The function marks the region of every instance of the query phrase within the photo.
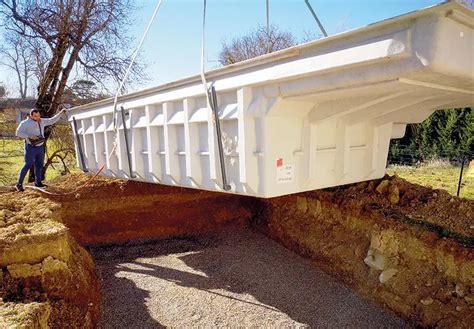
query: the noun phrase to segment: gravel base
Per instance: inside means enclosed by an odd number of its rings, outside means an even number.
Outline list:
[[[298,256],[260,233],[245,229],[204,236],[167,239],[136,245],[126,245],[92,249],[102,279],[103,309],[102,328],[213,327],[345,327],[356,328],[407,327],[406,323],[394,315],[364,300],[355,293],[313,266],[309,261]]]

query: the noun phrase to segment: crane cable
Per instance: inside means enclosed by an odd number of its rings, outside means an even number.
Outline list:
[[[203,3],[203,16],[202,25],[201,46],[201,55],[200,72],[201,82],[202,82],[205,93],[208,106],[210,106],[211,101],[209,96],[208,89],[208,84],[205,75],[204,59],[205,57],[205,36],[206,14],[206,0],[204,0]]]
[[[162,4],[163,0],[159,0],[157,5],[150,19],[147,27],[142,37],[138,46],[132,56],[131,62],[130,63],[121,81],[117,90],[114,98],[113,111],[113,124],[114,132],[116,133],[117,110],[117,106],[118,98],[122,92],[123,87],[136,59],[151,26]]]
[[[270,30],[270,25],[269,8],[269,0],[266,0],[266,21],[267,39],[267,53],[270,53],[271,51],[271,47]]]
[[[317,23],[324,36],[325,37],[329,36],[328,35],[326,31],[318,17],[312,7],[309,1],[310,0],[304,0],[311,14]]]

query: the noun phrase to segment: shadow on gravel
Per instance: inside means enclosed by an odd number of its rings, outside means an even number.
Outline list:
[[[144,302],[148,299],[150,295],[148,291],[139,288],[130,280],[126,278],[113,276],[115,274],[105,271],[100,274],[107,277],[105,285],[110,286],[111,290],[103,286],[103,301],[102,305],[104,311],[101,328],[141,328],[145,329],[158,328],[166,328],[152,317],[151,317]]]
[[[215,319],[209,319],[209,325],[229,324],[220,322],[219,314],[233,314],[231,323],[241,326],[266,324],[251,322],[257,319],[274,319],[275,315],[292,319],[293,323],[284,322],[266,323],[271,326],[284,324],[307,325],[314,327],[340,326],[355,328],[406,327],[402,320],[359,297],[356,293],[336,282],[330,277],[316,268],[312,264],[259,233],[248,230],[239,230],[212,235],[162,240],[140,245],[97,248],[92,250],[103,281],[104,314],[103,323],[104,328],[126,327],[131,328],[152,328],[160,327],[161,318],[166,319],[166,325],[172,324],[177,326],[187,324],[182,318],[192,316],[206,308],[209,316],[209,307],[215,307]],[[176,300],[181,295],[172,293],[162,287],[172,285],[186,288],[186,300]],[[175,303],[179,316],[167,313],[159,315],[169,303]],[[220,306],[202,300],[202,295],[212,301],[220,301],[222,308],[231,307],[223,311]],[[261,312],[263,316],[255,318],[248,312],[249,308],[257,313]],[[192,302],[194,295],[199,295],[196,302]],[[154,292],[154,298],[149,292]]]
[[[144,289],[140,289],[131,279],[118,275],[118,273],[131,270],[121,266],[121,264],[134,262],[136,258],[143,257],[154,257],[190,251],[200,250],[210,246],[215,241],[199,241],[199,238],[193,237],[176,238],[153,240],[147,241],[143,243],[134,242],[115,246],[101,247],[92,247],[90,250],[96,262],[101,281],[103,313],[101,327],[104,328],[141,328],[145,329],[154,328],[166,328],[161,323],[152,317],[145,303],[150,297],[150,292]],[[147,270],[146,275],[156,275]],[[141,271],[134,271],[138,273]]]

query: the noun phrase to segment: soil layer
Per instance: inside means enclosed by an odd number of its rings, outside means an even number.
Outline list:
[[[58,221],[60,204],[39,196],[33,192],[20,193],[0,193],[0,295],[2,302],[0,306],[0,317],[6,327],[37,328],[56,327],[92,328],[98,323],[100,316],[100,289],[93,260],[87,251],[78,245],[70,235],[67,228]]]
[[[78,194],[54,198],[62,204],[61,215],[62,220],[79,243],[83,245],[103,245],[126,242],[131,240],[164,237],[168,237],[216,231],[223,229],[241,227],[245,226],[255,212],[258,199],[227,194],[147,183],[114,179],[99,178],[94,184],[83,189]],[[83,175],[71,175],[59,180],[55,187],[56,191],[68,191],[83,183],[87,177]]]
[[[387,177],[381,180],[361,183],[329,190],[323,190],[264,200],[261,212],[254,223],[269,236],[277,240],[290,249],[313,260],[316,265],[354,288],[367,298],[382,304],[408,319],[414,320],[417,324],[429,326],[469,328],[474,322],[474,255],[473,246],[474,202],[453,197],[441,190],[433,190],[412,184],[396,177]]]

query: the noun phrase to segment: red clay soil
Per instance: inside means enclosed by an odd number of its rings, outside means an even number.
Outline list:
[[[257,199],[227,194],[191,189],[116,179],[99,178],[90,185],[73,195],[54,197],[62,205],[61,216],[62,220],[79,243],[83,245],[92,245],[116,243],[139,239],[177,236],[216,231],[228,228],[245,226],[256,211]],[[70,191],[89,178],[85,175],[77,174],[64,177],[54,182],[54,192]]]
[[[332,189],[317,190],[301,194],[307,196],[316,198],[322,201],[330,202],[351,212],[356,211],[362,213],[374,214],[398,221],[405,221],[415,225],[421,225],[444,236],[457,238],[469,245],[474,245],[474,200],[454,197],[444,190],[438,190],[410,183],[396,176],[386,176],[385,178],[357,184],[353,184]]]

